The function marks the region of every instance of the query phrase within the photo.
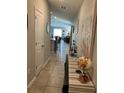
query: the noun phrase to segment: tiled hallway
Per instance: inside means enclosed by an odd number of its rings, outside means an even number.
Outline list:
[[[68,52],[69,46],[68,44],[64,43],[64,41],[62,40],[58,48],[58,50],[56,54],[55,53],[51,53],[51,57],[50,60],[46,66],[40,73],[34,82],[30,87],[29,89],[28,87],[28,93],[62,93],[62,90],[64,78],[64,67],[65,57]]]
[[[71,82],[69,82],[70,78],[69,74],[70,68],[69,69],[70,56],[66,56],[69,52],[73,55],[71,56],[76,56],[76,59],[80,57],[83,57],[92,61],[92,66],[88,68],[85,74],[86,74],[89,73],[88,76],[91,77],[92,81],[90,81],[94,83],[94,86],[97,86],[96,78],[97,74],[97,54],[96,48],[97,42],[97,38],[96,40],[97,32],[97,13],[96,8],[97,0],[43,0],[28,0],[27,5],[28,3],[27,12],[27,65],[27,79],[28,93],[62,93],[63,81],[65,85],[66,86],[67,85],[67,91],[65,87],[63,90],[64,92],[77,93],[84,93],[86,89],[86,93],[94,93],[94,91],[87,90],[86,85],[84,89],[82,82],[83,81],[87,83],[86,81],[88,81],[88,77],[83,74],[81,70],[80,74],[76,73],[77,69],[82,70],[85,72],[84,68],[90,64],[87,60],[84,60],[83,62],[85,66],[82,67],[82,65],[73,70],[75,76],[74,79],[76,80],[71,80]],[[70,87],[70,86],[73,82],[74,86],[78,86],[76,90],[75,87]],[[56,49],[56,43],[58,43],[58,48],[56,52]],[[81,78],[82,81],[77,80],[77,78]],[[73,64],[77,66],[81,64]],[[61,39],[62,39],[60,43],[59,45],[60,38]],[[66,60],[67,64],[64,64]],[[70,42],[70,44],[67,43]],[[87,80],[84,79],[87,78]],[[67,84],[65,84],[66,81]]]

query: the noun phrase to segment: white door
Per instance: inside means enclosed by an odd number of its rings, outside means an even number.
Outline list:
[[[35,11],[35,67],[36,75],[39,73],[43,65],[44,57],[44,27],[43,18],[43,14],[40,12],[36,10]]]

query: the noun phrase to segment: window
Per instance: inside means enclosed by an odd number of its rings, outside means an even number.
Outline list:
[[[53,35],[54,37],[57,36],[61,37],[62,35],[62,29],[56,28],[54,28],[54,32]]]

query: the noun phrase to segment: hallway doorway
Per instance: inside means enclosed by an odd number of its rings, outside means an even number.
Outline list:
[[[36,10],[35,11],[35,70],[36,76],[40,71],[40,70],[42,67],[44,63],[44,32],[43,28],[44,28],[43,18],[43,14],[40,12]]]

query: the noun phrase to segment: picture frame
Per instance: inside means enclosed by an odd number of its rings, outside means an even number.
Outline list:
[[[49,35],[50,26],[49,22],[47,22],[46,25],[46,31]]]
[[[74,30],[75,30],[73,25],[72,27],[72,31],[74,34]]]
[[[27,30],[28,28],[28,13],[27,15]]]
[[[77,26],[76,30],[76,34],[78,34],[79,26],[79,17],[77,20],[76,26]]]

